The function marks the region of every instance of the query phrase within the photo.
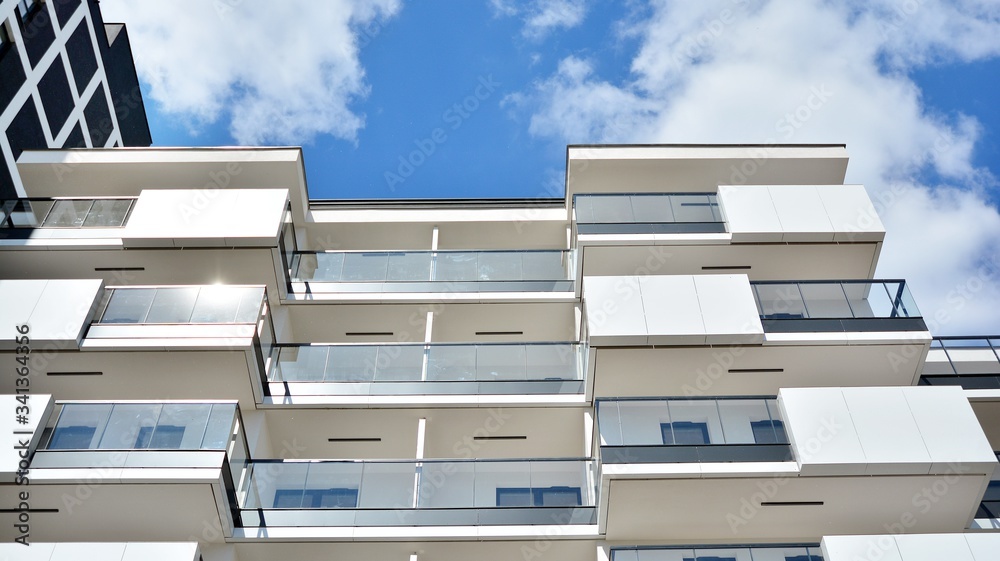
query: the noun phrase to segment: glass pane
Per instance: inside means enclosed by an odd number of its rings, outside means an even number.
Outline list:
[[[477,380],[483,381],[504,380],[525,380],[525,374],[526,352],[524,346],[504,345],[478,345],[477,350]]]
[[[478,462],[474,464],[476,469],[474,506],[482,508],[486,507],[509,506],[531,506],[516,503],[526,495],[530,498],[531,478],[528,462]]]
[[[718,404],[723,426],[725,440],[726,444],[772,444],[779,441],[776,435],[769,411],[765,400],[719,400]]]
[[[586,491],[587,483],[585,464],[575,461],[532,461],[527,463],[530,470],[530,480],[533,493],[534,506],[578,506],[586,504],[590,504],[589,495]]]
[[[260,289],[251,287],[207,286],[201,288],[192,312],[190,323],[252,323],[256,321],[257,315],[261,302]]]
[[[99,449],[109,449],[122,450],[147,448],[149,444],[149,438],[158,418],[162,405],[158,404],[115,404],[105,431],[98,446]]]
[[[378,346],[336,346],[330,348],[330,352],[326,367],[325,381],[348,382],[371,382],[374,378],[376,357],[377,359]]]
[[[526,345],[526,380],[572,380],[581,379],[578,369],[577,362],[579,347],[572,345]]]
[[[460,345],[438,346],[430,346],[427,379],[431,381],[458,381],[475,380],[477,354],[475,345]]]
[[[522,258],[523,266],[523,280],[529,281],[536,280],[566,280],[570,277],[567,271],[567,266],[565,262],[568,256],[564,251],[532,251],[524,253]]]
[[[635,221],[632,212],[632,207],[630,198],[626,195],[616,195],[612,196],[597,196],[593,197],[593,205],[594,219],[595,223],[630,223]]]
[[[149,448],[156,449],[176,449],[195,450],[200,448],[207,425],[211,408],[211,404],[164,404],[155,428],[152,433]]]
[[[95,449],[102,433],[103,433],[112,409],[111,404],[68,404],[63,407],[47,448],[52,449]]]
[[[385,345],[377,348],[377,353],[375,364],[375,381],[417,381],[421,380],[423,361],[423,345]]]
[[[577,223],[581,223],[585,224],[594,223],[593,196],[577,195],[574,198],[574,204]]]
[[[227,449],[232,436],[233,425],[236,414],[236,404],[212,404],[209,419],[201,442],[198,447],[201,449]]]
[[[471,462],[425,462],[421,468],[420,483],[418,498],[418,508],[468,508],[474,506],[474,498],[476,475],[476,464]]]
[[[344,255],[344,263],[341,281],[348,282],[368,281],[373,282],[381,282],[386,280],[388,263],[388,254],[382,253],[348,253]]]
[[[150,306],[156,293],[156,289],[150,288],[143,289],[113,289],[109,302],[101,319],[101,323],[143,323]]]
[[[132,199],[102,199],[100,200],[95,200],[92,207],[83,224],[84,227],[122,227],[132,202]]]
[[[695,554],[693,550],[687,549],[682,550],[674,549],[665,550],[651,549],[638,550],[638,561],[691,561],[695,560]]]
[[[329,351],[329,347],[321,346],[298,346],[294,347],[281,347],[278,354],[278,364],[273,378],[278,381],[318,381],[323,380]]]
[[[232,290],[238,290],[241,294],[240,299],[239,308],[235,318],[235,323],[256,323],[260,318],[264,304],[264,287],[245,287]]]
[[[413,253],[397,253],[389,254],[388,259],[388,265],[387,280],[392,281],[430,281],[431,253],[411,252]]]
[[[144,323],[187,323],[191,317],[192,309],[198,296],[199,289],[195,287],[189,288],[158,288]]]
[[[608,446],[620,446],[624,444],[623,439],[623,434],[619,409],[620,405],[619,402],[611,401],[599,401],[597,404],[598,427],[601,445]]]
[[[808,317],[806,313],[806,309],[796,284],[755,284],[754,288],[758,298],[758,306],[763,319],[791,319]]]
[[[644,223],[669,223],[674,222],[674,217],[672,208],[670,195],[633,195],[630,199],[635,222]]]
[[[514,281],[523,279],[522,264],[522,254],[514,252],[484,252],[479,255],[479,273],[478,280],[487,281]]]
[[[479,280],[478,271],[478,254],[470,252],[442,252],[437,254],[436,271],[435,280],[440,281],[475,281]]]
[[[853,318],[852,306],[848,304],[844,289],[840,283],[825,283],[819,284],[803,283],[798,285],[805,302],[809,318]]]
[[[664,444],[660,427],[661,423],[668,423],[672,421],[666,401],[633,401],[631,402],[619,402],[621,428],[623,445],[657,445]]]
[[[53,205],[54,201],[34,201],[19,200],[8,202],[7,212],[14,227],[35,227],[40,226]]]
[[[698,400],[684,401],[668,401],[671,421],[675,426],[674,433],[675,439],[680,435],[684,437],[697,437],[696,431],[702,431],[701,427],[694,427],[693,425],[704,425],[704,431],[708,431],[709,441],[704,444],[720,444],[725,442],[722,426],[717,407],[717,402],[713,400]],[[690,423],[691,425],[683,425],[684,432],[679,434],[675,427],[679,422]],[[701,442],[682,442],[674,440],[676,444],[698,444]]]
[[[355,463],[348,463],[311,463],[307,474],[304,489],[302,508],[357,508],[362,481],[363,464],[359,462]]]
[[[79,227],[83,225],[89,211],[93,204],[93,200],[60,200],[55,202],[51,210],[45,220],[43,226],[48,227]]]
[[[709,199],[708,195],[674,195],[670,198],[674,217],[677,222],[689,223],[708,222],[718,222],[719,220],[715,204]]]
[[[342,272],[344,260],[344,253],[319,253],[317,254],[307,253],[298,254],[299,259],[297,268],[295,278],[303,280],[312,280],[328,282],[339,282],[342,278]]]
[[[253,470],[250,493],[247,500],[247,508],[300,508],[302,500],[302,496],[308,471],[311,464],[307,463],[262,462],[253,464]],[[296,501],[296,490],[298,494]]]
[[[750,550],[746,548],[734,549],[727,549],[705,548],[705,549],[695,549],[695,561],[757,561],[751,555]]]
[[[415,465],[410,462],[372,463],[358,464],[363,466],[363,474],[359,504],[359,508],[374,508],[393,509],[412,508],[415,479]]]

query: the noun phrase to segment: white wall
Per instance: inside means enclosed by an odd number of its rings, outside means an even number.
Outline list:
[[[869,536],[824,536],[821,545],[825,561],[854,561],[858,560],[901,561],[995,561],[1000,551],[1000,534],[990,533],[972,533],[966,534],[873,535]]]
[[[18,544],[0,543],[0,559],[23,561],[197,561],[199,557],[199,548],[197,542],[134,542],[100,543],[94,542],[82,543],[78,542],[40,543],[31,542],[28,547]]]

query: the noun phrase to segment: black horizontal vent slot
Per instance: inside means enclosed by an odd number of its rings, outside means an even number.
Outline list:
[[[702,270],[706,271],[717,270],[751,270],[752,266],[748,265],[736,265],[732,266],[702,266]]]
[[[392,332],[348,332],[344,335],[349,336],[392,336],[395,334]]]
[[[379,437],[355,437],[353,438],[328,438],[328,442],[339,442],[343,443],[352,442],[380,442],[383,440]]]
[[[473,439],[476,440],[498,440],[496,441],[505,440],[526,440],[528,436],[524,435],[513,435],[509,436],[474,436]]]
[[[98,376],[103,375],[103,372],[97,371],[71,371],[61,372],[56,371],[52,372],[48,372],[47,375],[50,376]]]
[[[820,506],[824,505],[824,501],[778,501],[774,502],[761,502],[761,506]]]
[[[758,369],[748,368],[743,369],[729,369],[728,372],[731,373],[779,373],[784,372],[784,368],[762,368]]]
[[[474,333],[478,336],[483,335],[523,335],[523,331],[478,331]]]
[[[95,272],[112,272],[119,271],[117,272],[135,271],[140,272],[145,271],[145,267],[95,267]]]

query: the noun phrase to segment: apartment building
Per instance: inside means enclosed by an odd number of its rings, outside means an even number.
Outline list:
[[[0,0],[0,200],[15,199],[26,195],[15,164],[23,151],[28,149],[136,146],[149,147],[151,139],[127,33],[124,24],[104,24],[97,0]]]
[[[274,559],[700,561],[996,560],[1000,556],[1000,483],[995,476],[1000,439],[1000,337],[933,338],[905,280],[874,278],[885,234],[875,201],[861,185],[844,185],[849,153],[843,145],[568,146],[565,198],[548,200],[373,201],[309,200],[301,150],[293,148],[27,150],[17,160],[24,198],[5,206],[0,233],[2,408],[0,558],[23,560],[263,561]]]

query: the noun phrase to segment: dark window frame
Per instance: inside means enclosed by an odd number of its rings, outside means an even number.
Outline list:
[[[322,489],[277,489],[272,503],[272,508],[293,508],[297,509],[306,508],[358,508],[359,489],[347,487],[343,488],[335,487]],[[322,506],[323,498],[334,497],[338,503],[345,498],[351,504],[338,504],[331,506]],[[297,506],[277,506],[283,498],[292,498],[297,496],[299,500]]]
[[[17,12],[18,20],[22,27],[29,25],[34,18],[40,13],[44,2],[41,0],[18,0],[16,12]]]
[[[575,506],[582,506],[582,488],[573,486],[554,486],[550,487],[528,488],[530,487],[498,487],[496,490],[496,505],[500,508],[517,508],[540,507],[545,506],[545,497],[547,492],[560,493],[575,493]],[[501,505],[508,498],[520,498],[522,503],[531,503],[525,504]]]
[[[673,446],[679,445],[681,446],[686,445],[690,446],[707,445],[711,444],[711,440],[707,422],[677,421],[670,423],[660,422],[661,439],[664,445]],[[699,443],[676,443],[677,429],[686,429],[686,432],[695,429],[699,429],[704,441]],[[669,443],[667,437],[669,435]]]

